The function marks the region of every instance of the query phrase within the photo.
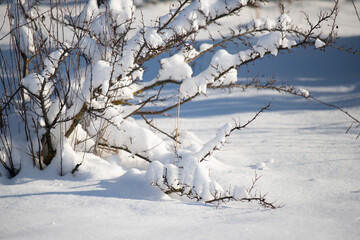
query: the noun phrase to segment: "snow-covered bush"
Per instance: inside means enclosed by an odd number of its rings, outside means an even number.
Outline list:
[[[60,176],[81,171],[81,164],[87,160],[79,157],[78,152],[85,152],[101,156],[120,153],[125,166],[134,166],[146,170],[146,180],[169,194],[176,194],[208,202],[231,200],[255,200],[268,207],[275,207],[260,197],[253,197],[250,192],[239,186],[226,190],[209,175],[206,162],[213,158],[212,153],[220,148],[232,131],[243,128],[258,116],[243,125],[235,121],[225,124],[208,143],[201,145],[193,135],[183,133],[177,128],[172,132],[167,132],[149,119],[155,115],[164,115],[197,97],[206,93],[208,89],[241,88],[271,89],[306,97],[310,96],[307,91],[284,85],[278,85],[273,80],[263,81],[255,79],[244,82],[238,81],[238,69],[267,55],[277,55],[279,51],[287,51],[292,48],[307,46],[323,48],[331,44],[334,38],[335,21],[337,13],[337,1],[334,2],[334,8],[320,14],[314,23],[309,20],[306,29],[292,25],[291,17],[284,13],[273,19],[261,18],[245,23],[242,19],[242,12],[265,1],[239,0],[183,0],[173,5],[168,14],[160,17],[151,15],[152,21],[145,22],[140,10],[136,10],[131,0],[88,1],[84,7],[62,1],[53,1],[50,9],[44,12],[38,7],[39,1],[14,0],[9,9],[10,38],[9,52],[2,56],[1,73],[2,88],[1,93],[1,126],[0,161],[12,178],[30,161],[40,170],[54,164]],[[219,28],[221,38],[212,38],[211,27],[221,24],[222,19],[233,17],[239,24],[233,28]],[[211,54],[211,60],[207,67],[194,74],[194,63],[203,54]],[[198,44],[197,35],[208,33],[213,43]],[[235,41],[240,48],[234,53],[229,53],[226,49],[227,44]],[[323,25],[330,26],[328,33],[322,32]],[[172,91],[162,91],[166,88]]]

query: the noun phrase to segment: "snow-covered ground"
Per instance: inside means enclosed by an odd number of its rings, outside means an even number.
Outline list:
[[[23,166],[24,171],[12,180],[0,176],[0,239],[217,239],[360,239],[360,139],[355,139],[360,129],[353,128],[345,134],[352,121],[341,112],[307,100],[273,92],[236,91],[229,95],[225,92],[209,95],[181,107],[180,132],[190,131],[195,132],[203,142],[213,138],[218,128],[233,119],[245,122],[260,108],[272,100],[272,107],[247,128],[233,134],[223,149],[215,154],[222,163],[213,163],[215,169],[211,172],[222,184],[242,184],[249,187],[255,171],[262,176],[257,186],[258,192],[267,193],[268,200],[275,201],[285,206],[275,210],[265,209],[255,203],[228,203],[219,207],[171,199],[144,179],[144,171],[123,169],[119,164],[121,158],[112,156],[105,160],[84,155],[84,164],[74,176],[58,177],[50,167],[43,172]],[[276,77],[307,89],[316,97],[344,108],[360,119],[360,57],[329,49],[325,53],[311,49],[305,50],[299,49],[290,54],[267,58],[255,66],[249,66],[250,73]],[[342,43],[360,47],[360,26],[350,2],[343,2],[339,22]],[[307,2],[296,2],[288,7],[298,13],[303,7],[312,12],[330,2],[313,1],[310,8]],[[156,123],[171,130],[176,123],[174,118],[159,118]],[[149,7],[143,12],[166,11],[167,7],[163,4]],[[269,7],[268,11],[273,14],[275,7]],[[244,77],[248,76],[244,70]]]

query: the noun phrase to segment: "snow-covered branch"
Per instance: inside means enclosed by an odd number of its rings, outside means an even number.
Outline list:
[[[243,123],[227,124],[220,128],[214,138],[203,144],[197,139],[182,132],[178,123],[175,129],[169,130],[149,120],[149,116],[160,115],[168,116],[171,110],[177,109],[177,123],[181,116],[180,107],[207,93],[208,89],[254,88],[260,90],[265,89],[292,94],[321,102],[305,90],[284,84],[278,86],[272,79],[264,82],[257,79],[244,83],[240,81],[238,71],[248,64],[254,64],[267,55],[277,56],[279,52],[289,52],[292,48],[313,46],[320,49],[332,46],[336,35],[336,19],[338,12],[338,0],[328,12],[320,12],[317,19],[313,21],[305,14],[306,27],[301,28],[293,24],[290,16],[283,11],[278,17],[263,17],[244,22],[242,13],[264,1],[242,0],[206,0],[196,1],[182,0],[164,16],[154,16],[151,22],[146,22],[142,12],[136,9],[132,1],[124,0],[97,1],[90,0],[83,6],[53,0],[50,10],[41,11],[41,1],[15,1],[9,6],[10,12],[8,18],[10,32],[0,39],[11,35],[9,47],[11,59],[1,66],[1,79],[3,87],[0,110],[1,124],[0,161],[12,178],[17,174],[23,161],[31,159],[33,165],[41,169],[56,164],[61,175],[74,174],[81,170],[87,159],[78,159],[79,152],[102,157],[117,153],[122,159],[122,164],[144,170],[148,181],[170,195],[177,194],[208,203],[216,203],[230,201],[257,201],[265,207],[276,208],[273,204],[267,202],[263,196],[250,196],[244,188],[239,187],[226,191],[209,173],[206,162],[216,150],[220,149],[232,132],[246,127],[258,117],[269,105],[259,110],[254,117]],[[239,20],[240,24],[229,29],[219,28],[219,39],[212,38],[211,27],[219,25],[230,17]],[[200,45],[198,35],[207,31],[212,44],[204,43]],[[322,103],[339,109],[359,124],[358,120],[342,108]],[[203,63],[200,70],[195,67],[205,57],[209,57],[209,63]],[[234,41],[236,46],[230,51],[227,46]],[[324,25],[331,25],[326,33]]]
[[[218,130],[216,137],[211,140],[201,148],[201,150],[196,153],[197,158],[201,160],[198,161],[201,162],[205,160],[210,156],[211,156],[214,151],[219,150],[220,150],[221,146],[225,144],[225,139],[230,136],[233,131],[238,130],[245,128],[257,118],[262,112],[266,110],[270,107],[270,102],[269,104],[262,108],[256,113],[252,119],[248,120],[245,124],[241,125],[240,122],[235,122],[234,126],[230,123],[227,124]]]

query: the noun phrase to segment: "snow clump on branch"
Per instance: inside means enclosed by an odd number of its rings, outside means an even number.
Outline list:
[[[264,198],[251,196],[243,187],[225,188],[212,176],[206,162],[214,161],[213,152],[219,150],[233,131],[245,127],[269,106],[262,108],[246,125],[228,123],[219,129],[215,137],[204,144],[190,134],[186,134],[177,127],[174,131],[164,130],[151,118],[155,115],[172,115],[170,111],[202,94],[206,94],[208,89],[228,88],[239,86],[244,89],[251,87],[259,89],[266,88],[295,94],[295,90],[255,81],[245,85],[239,85],[238,69],[267,55],[277,55],[279,51],[286,50],[293,47],[314,45],[317,49],[332,39],[332,31],[324,39],[312,29],[301,29],[293,27],[290,16],[283,14],[276,18],[255,19],[230,30],[230,34],[220,32],[221,39],[213,39],[209,31],[209,38],[214,42],[199,45],[197,36],[200,31],[206,31],[221,20],[231,16],[241,17],[240,10],[245,10],[256,1],[236,0],[221,0],[181,1],[166,15],[155,19],[149,24],[135,22],[136,10],[132,2],[127,0],[109,0],[99,7],[97,1],[89,0],[79,15],[75,16],[70,8],[65,7],[60,11],[67,12],[67,17],[56,19],[53,14],[48,17],[74,35],[61,40],[46,23],[39,13],[38,0],[24,8],[20,3],[12,3],[12,23],[20,29],[14,36],[16,43],[13,49],[20,55],[22,69],[12,82],[19,83],[13,97],[12,116],[17,119],[8,129],[14,133],[19,126],[25,130],[24,139],[15,149],[26,149],[28,158],[13,158],[14,162],[31,161],[42,170],[48,167],[58,168],[61,175],[74,174],[81,169],[81,164],[86,164],[86,159],[81,161],[78,153],[83,152],[89,155],[106,156],[117,153],[123,158],[121,162],[132,162],[128,165],[146,171],[146,179],[170,195],[176,194],[209,203],[231,200],[241,201],[254,200],[266,206],[275,207],[265,202]],[[11,154],[1,154],[0,159],[13,176],[20,170],[14,168],[22,164],[12,164]],[[210,63],[198,72],[193,69],[202,54],[210,54]],[[317,27],[333,16],[337,7],[337,2],[332,10],[318,19]],[[235,40],[241,45],[233,54],[226,50],[226,44]],[[163,89],[168,83],[178,87],[170,94],[164,93]],[[1,149],[9,149],[6,138],[2,138]],[[153,67],[155,62],[160,62],[160,67]],[[303,90],[301,96],[310,96]],[[256,41],[249,41],[253,37],[257,37]],[[135,120],[137,115],[143,118]]]

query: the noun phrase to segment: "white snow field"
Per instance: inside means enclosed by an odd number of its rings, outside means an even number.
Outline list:
[[[193,102],[182,106],[180,112],[180,133],[187,134],[194,132],[204,144],[216,135],[217,129],[233,119],[245,122],[267,103],[272,102],[270,110],[263,113],[247,128],[234,133],[220,151],[216,152],[217,162],[208,162],[212,174],[224,187],[239,184],[250,188],[255,172],[261,177],[256,188],[259,193],[267,194],[267,200],[284,206],[274,210],[266,209],[256,203],[233,202],[216,206],[202,203],[171,198],[145,180],[145,171],[120,166],[122,156],[110,156],[105,159],[83,154],[84,163],[74,175],[58,176],[51,165],[43,171],[24,165],[19,175],[8,180],[2,167],[0,181],[0,239],[208,239],[349,239],[360,239],[360,139],[356,139],[360,129],[353,127],[346,133],[352,122],[345,114],[337,110],[306,99],[267,91],[234,91],[230,93],[225,92],[209,93]],[[323,52],[310,48],[308,49],[295,49],[290,53],[265,58],[254,66],[247,66],[251,75],[264,74],[306,89],[314,96],[329,103],[338,105],[360,119],[360,57],[332,49]],[[339,43],[360,49],[360,25],[350,1],[342,1],[339,18]],[[287,7],[293,12],[308,11],[313,15],[321,8],[330,7],[331,1],[296,1]],[[144,17],[149,13],[158,14],[166,12],[168,8],[165,3],[144,7]],[[172,130],[176,124],[176,118],[158,118],[156,124]],[[270,4],[261,14],[276,14],[277,8]],[[249,77],[248,73],[243,69],[243,78]],[[1,12],[6,10],[2,3]],[[1,36],[7,33],[2,29]]]

